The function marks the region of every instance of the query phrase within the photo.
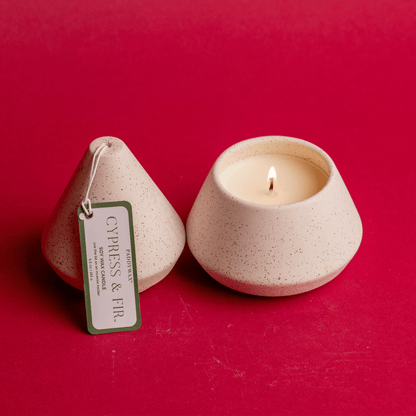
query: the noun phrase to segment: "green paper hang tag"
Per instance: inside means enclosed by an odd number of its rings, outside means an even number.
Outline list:
[[[89,208],[90,216],[86,215],[82,207],[78,208],[80,240],[81,244],[85,299],[87,316],[88,329],[91,334],[97,334],[135,330],[139,328],[141,324],[135,252],[132,211],[130,203],[124,201],[91,204]]]

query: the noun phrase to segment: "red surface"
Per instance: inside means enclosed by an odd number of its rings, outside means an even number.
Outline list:
[[[218,1],[154,0],[107,2],[1,1],[0,2],[0,101],[2,221],[0,256],[2,328],[0,333],[1,413],[13,415],[56,415],[60,414],[225,415],[403,415],[416,414],[415,255],[415,174],[416,4],[412,1],[323,0],[267,1],[222,0]],[[141,295],[143,327],[135,332],[97,336],[87,335],[83,294],[61,281],[41,256],[40,231],[90,141],[102,135],[113,135],[124,140],[185,221],[207,172],[222,151],[240,140],[274,133],[302,138],[322,147],[335,161],[363,219],[364,235],[361,247],[349,266],[329,285],[302,295],[278,299],[258,298],[230,291],[210,278],[186,249],[169,277]]]

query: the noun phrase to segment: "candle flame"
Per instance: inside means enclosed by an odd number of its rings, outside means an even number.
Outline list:
[[[276,179],[276,172],[274,167],[272,166],[269,171],[268,176],[268,180],[270,181],[272,179]]]
[[[268,177],[269,183],[269,191],[272,192],[274,188],[274,179],[276,179],[276,172],[274,167],[272,166],[269,171]]]

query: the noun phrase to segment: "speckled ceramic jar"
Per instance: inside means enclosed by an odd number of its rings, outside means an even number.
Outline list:
[[[201,189],[187,220],[187,240],[191,251],[203,268],[217,281],[237,291],[260,296],[288,296],[312,290],[330,281],[344,269],[358,250],[362,237],[362,225],[359,215],[348,191],[334,163],[326,153],[315,145],[299,139],[277,136],[267,136],[240,142],[226,150],[216,161]],[[301,201],[284,205],[262,205],[237,198],[224,187],[220,180],[220,174],[230,165],[248,157],[272,153],[290,155],[305,159],[323,170],[328,176],[327,182],[321,190],[311,197]]]
[[[149,288],[164,278],[172,269],[184,248],[185,240],[185,232],[183,224],[177,213],[125,144],[119,139],[112,137],[101,137],[92,142],[84,155],[44,228],[42,235],[42,250],[48,262],[61,278],[76,288],[83,290],[83,281],[77,210],[84,197],[88,186],[93,155],[99,146],[104,143],[110,145],[100,159],[97,171],[90,192],[89,197],[92,203],[118,201],[128,201],[132,206],[139,292]]]

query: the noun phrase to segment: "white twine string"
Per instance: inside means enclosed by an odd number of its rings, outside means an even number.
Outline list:
[[[107,144],[103,143],[97,149],[94,154],[92,163],[91,168],[89,184],[87,190],[85,198],[81,203],[81,206],[84,212],[87,217],[91,217],[92,213],[91,202],[89,198],[88,198],[91,187],[93,181],[98,167],[99,161],[101,157],[105,150],[109,147]],[[88,203],[88,208],[84,205]]]

